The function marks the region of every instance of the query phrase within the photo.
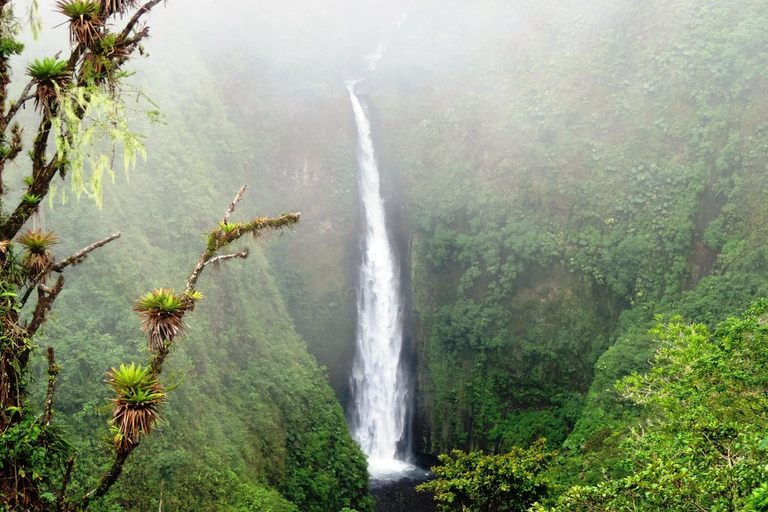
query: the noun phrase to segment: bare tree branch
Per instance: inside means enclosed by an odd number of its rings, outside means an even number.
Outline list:
[[[59,511],[65,510],[66,496],[66,491],[69,483],[71,479],[71,475],[75,460],[73,456],[67,460],[67,464],[64,479],[62,483],[61,489],[57,498],[57,506]]]
[[[118,232],[112,235],[90,245],[78,251],[62,261],[54,265],[51,270],[60,273],[65,268],[70,265],[78,263],[89,253],[121,237],[121,233]]]
[[[217,249],[209,247],[203,254],[190,275],[187,281],[187,285],[185,289],[185,293],[189,293],[194,290],[194,288],[199,277],[206,265],[208,259],[210,259],[215,253]],[[227,224],[228,220],[230,216],[241,199],[248,185],[244,184],[239,190],[233,200],[228,207],[223,218],[223,224]]]
[[[11,105],[8,112],[4,118],[5,125],[7,126],[21,107],[29,100],[34,98],[34,95],[29,93],[34,85],[34,81],[30,81],[25,87],[17,101]]]
[[[211,264],[216,264],[226,260],[237,258],[243,258],[243,259],[247,258],[249,254],[247,250],[244,250],[238,253],[220,255],[212,258],[205,262],[204,266]]]
[[[83,258],[89,253],[96,249],[101,247],[112,241],[121,237],[121,233],[116,233],[89,246],[75,253],[61,262],[52,265],[44,269],[30,281],[27,290],[20,303],[22,307],[26,304],[32,292],[46,275],[53,271],[61,273],[64,268],[72,264],[80,263]]]
[[[227,224],[230,216],[233,212],[237,204],[241,199],[248,185],[243,185],[229,206],[223,218],[222,223]]]
[[[157,5],[162,0],[150,0],[141,7],[134,15],[125,27],[122,32],[120,36],[121,39],[126,39],[139,21],[140,21],[141,17],[150,11],[153,7]]]

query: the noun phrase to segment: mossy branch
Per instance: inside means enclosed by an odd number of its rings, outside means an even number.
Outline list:
[[[48,370],[48,383],[46,399],[43,417],[43,423],[48,425],[52,418],[53,414],[53,406],[55,387],[57,376],[60,370],[60,366],[56,364],[55,357],[55,353],[53,347],[48,347],[47,352],[47,356],[49,365]]]
[[[38,301],[30,323],[27,329],[27,333],[30,338],[35,334],[41,325],[45,322],[47,314],[54,302],[63,288],[65,280],[63,275],[59,275],[57,280],[53,287],[49,288],[42,284],[38,285]]]
[[[78,251],[59,263],[52,266],[52,271],[60,273],[67,266],[79,263],[91,252],[121,237],[121,233],[118,232],[112,235],[90,245]]]
[[[207,247],[188,279],[185,293],[188,294],[194,291],[197,282],[203,270],[212,259],[216,257],[218,251],[244,236],[249,234],[255,238],[259,237],[261,233],[267,230],[277,231],[297,224],[300,220],[300,213],[289,213],[273,218],[259,217],[249,222],[243,223],[229,223],[229,218],[245,192],[245,184],[239,191],[225,213],[222,222],[208,234],[208,240]],[[247,253],[238,257],[246,258]]]
[[[243,186],[228,207],[219,226],[208,234],[208,244],[187,280],[186,288],[183,294],[176,296],[171,289],[158,289],[139,300],[137,308],[149,325],[153,322],[158,325],[164,322],[178,326],[186,312],[193,310],[195,302],[202,297],[194,288],[202,272],[208,265],[221,263],[235,258],[247,258],[249,252],[245,250],[236,253],[218,254],[220,250],[247,234],[256,238],[265,230],[279,230],[294,225],[300,221],[300,213],[285,214],[275,218],[260,217],[245,223],[229,223],[229,219],[247,187]],[[139,443],[132,442],[115,451],[115,457],[109,470],[103,474],[97,487],[82,497],[75,506],[79,511],[85,509],[94,500],[104,495],[117,480],[128,457]],[[149,367],[150,374],[155,378],[161,373],[164,362],[172,346],[172,335],[165,335],[163,342],[149,345],[153,353]],[[171,331],[166,328],[164,332],[181,333],[178,328]],[[77,260],[78,252],[69,259]]]
[[[117,480],[122,472],[123,467],[130,453],[140,444],[137,442],[132,444],[128,450],[116,452],[115,458],[109,470],[103,474],[97,487],[86,494],[80,501],[77,506],[76,510],[84,510],[89,506],[91,502],[105,495],[110,488]]]
[[[55,113],[45,113],[40,123],[32,154],[33,182],[27,192],[42,199],[49,193],[51,182],[59,168],[58,155],[54,156],[51,161],[46,163],[45,156],[52,127],[52,118]],[[4,239],[12,239],[18,232],[31,215],[37,210],[39,203],[35,204],[22,200],[8,219],[0,228],[0,237]]]
[[[79,263],[91,252],[121,237],[121,233],[116,233],[76,252],[61,262],[52,264],[52,266],[47,267],[31,280],[28,288],[20,303],[22,307],[26,304],[32,292],[41,281],[43,277],[48,275],[52,271],[60,273],[68,266]]]

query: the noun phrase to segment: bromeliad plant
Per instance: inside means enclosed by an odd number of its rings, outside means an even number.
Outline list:
[[[139,443],[140,437],[148,435],[159,419],[159,408],[166,399],[167,391],[159,381],[164,362],[174,344],[174,338],[185,334],[184,315],[193,310],[195,304],[204,297],[195,287],[201,274],[206,267],[237,258],[248,258],[248,250],[233,253],[219,254],[220,250],[248,234],[257,239],[263,231],[278,230],[295,225],[300,219],[300,213],[288,213],[275,218],[257,218],[250,222],[240,223],[229,223],[229,218],[246,189],[244,185],[229,206],[219,226],[208,234],[208,244],[188,278],[184,292],[178,295],[170,288],[159,288],[140,297],[133,307],[141,319],[141,328],[148,338],[148,348],[151,353],[149,365],[145,367],[133,365],[114,368],[109,372],[107,381],[116,395],[110,400],[113,404],[112,428],[115,432],[113,440],[115,455],[111,468],[103,475],[98,487],[81,499],[80,507],[84,509],[94,499],[104,495],[120,474],[127,458]]]
[[[107,382],[117,395],[112,400],[114,407],[112,422],[113,428],[117,430],[114,440],[116,451],[121,452],[130,451],[132,446],[139,442],[140,435],[149,435],[152,429],[159,419],[159,408],[166,398],[167,393],[159,382],[156,374],[152,374],[149,367],[136,366],[132,363],[129,367],[121,364],[119,369],[113,368],[107,373],[108,377]]]
[[[166,343],[170,345],[176,336],[185,334],[185,327],[183,318],[190,305],[190,300],[183,296],[174,294],[174,289],[159,288],[139,298],[133,309],[141,315],[141,329],[147,336],[149,350],[160,350],[164,348]]]
[[[67,62],[53,58],[35,59],[27,68],[27,74],[32,80],[36,87],[34,97],[35,109],[41,109],[50,116],[52,107],[58,98],[61,91],[70,81],[71,74],[67,67]]]
[[[94,42],[99,38],[99,31],[104,24],[104,21],[100,14],[101,7],[99,2],[94,0],[61,0],[56,3],[57,11],[65,16],[69,19],[70,39],[71,44],[79,43],[89,47],[93,46]]]
[[[22,264],[25,268],[30,279],[42,275],[41,281],[45,283],[50,272],[54,259],[50,251],[51,248],[58,243],[59,239],[57,235],[51,231],[43,233],[41,230],[34,231],[28,230],[25,233],[17,238],[17,242],[24,248],[25,254],[22,260]]]

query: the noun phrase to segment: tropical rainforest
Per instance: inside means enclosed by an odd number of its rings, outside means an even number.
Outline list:
[[[407,364],[413,380],[412,450],[441,459],[433,481],[421,486],[446,510],[768,510],[768,192],[768,0],[551,0],[251,2],[158,1],[124,37],[120,31],[144,2],[0,2],[2,101],[2,280],[3,356],[0,506],[10,510],[154,510],[373,511],[365,459],[345,423],[354,346],[361,221],[352,112],[344,81],[364,69],[364,57],[383,41],[384,55],[363,86],[371,111],[392,238],[397,241],[407,284]],[[116,419],[122,382],[131,377],[144,383],[152,427],[123,431]],[[151,311],[184,320],[152,341]],[[200,255],[233,257],[209,267],[188,287]],[[68,256],[118,231],[122,236],[66,264]],[[290,212],[301,212],[301,221],[260,228]],[[91,142],[88,126],[107,127],[105,139]],[[244,183],[249,185],[230,218],[225,212]],[[30,356],[23,368],[7,358],[14,351]],[[86,103],[103,110],[86,124]],[[238,240],[240,232],[261,234],[257,243]],[[115,479],[107,476],[127,450]]]

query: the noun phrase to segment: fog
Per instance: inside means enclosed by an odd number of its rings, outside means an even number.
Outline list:
[[[322,468],[364,480],[370,476],[345,458],[361,444],[381,481],[423,473],[438,455],[457,449],[499,454],[539,445],[561,453],[546,476],[559,486],[610,484],[642,473],[645,452],[631,448],[629,429],[642,419],[674,432],[678,425],[629,396],[618,400],[616,382],[628,375],[648,372],[660,344],[652,330],[660,318],[680,316],[711,329],[768,293],[768,250],[765,163],[768,159],[768,2],[764,0],[557,0],[237,1],[169,0],[152,9],[144,51],[123,66],[132,128],[145,137],[147,160],[105,186],[103,210],[79,203],[44,210],[50,225],[84,244],[97,229],[122,230],[130,243],[124,253],[113,253],[68,304],[86,318],[52,330],[74,354],[94,303],[129,304],[135,287],[163,286],[198,249],[201,239],[242,184],[248,183],[248,215],[302,211],[302,223],[292,232],[260,243],[243,274],[222,272],[207,282],[216,306],[201,313],[203,330],[175,356],[192,381],[169,406],[172,434],[146,447],[159,457],[139,467],[120,494],[129,508],[156,509],[155,492],[165,484],[181,510],[231,505],[227,497],[210,496],[208,464],[235,483],[264,486],[304,511],[324,512],[322,501],[350,482],[313,480],[309,467],[332,452],[343,457]],[[89,393],[74,392],[71,382],[100,382],[112,351],[125,359],[136,350],[128,314],[95,331],[87,346],[99,361],[76,375],[62,393],[68,420],[90,432],[103,427]],[[49,0],[40,4],[44,25],[40,40],[24,35],[29,50],[13,62],[16,92],[23,86],[26,62],[68,48],[68,30]],[[416,494],[411,483],[376,490],[380,511],[401,510],[388,492]],[[738,505],[709,502],[703,508],[738,508],[757,480],[732,493]],[[164,122],[151,124],[139,112],[158,107]],[[147,495],[130,496],[143,477],[152,483]],[[142,89],[153,102],[133,103],[132,86]],[[671,502],[653,501],[644,510],[674,510]],[[193,502],[183,485],[200,486],[201,502]],[[372,511],[364,484],[358,512]],[[768,460],[757,452],[743,456],[761,468]],[[199,412],[197,395],[221,408]],[[311,404],[314,424],[300,413]],[[188,466],[197,483],[181,480]],[[691,500],[707,492],[691,486]]]

